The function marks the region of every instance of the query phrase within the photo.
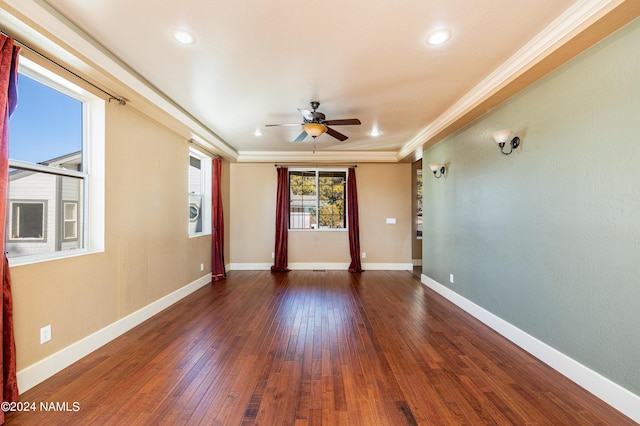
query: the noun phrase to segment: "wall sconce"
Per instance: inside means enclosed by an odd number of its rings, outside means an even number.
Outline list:
[[[435,163],[431,164],[428,164],[435,177],[438,178],[442,177],[445,174],[446,170],[445,165],[442,165]],[[440,175],[436,174],[440,171]]]
[[[499,146],[502,154],[507,155],[512,154],[513,150],[517,149],[520,143],[520,137],[514,137],[510,142],[511,149],[509,152],[505,152],[503,149],[510,137],[513,132],[512,130],[500,130],[492,133],[493,138]]]

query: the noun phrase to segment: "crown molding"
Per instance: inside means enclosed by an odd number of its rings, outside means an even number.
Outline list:
[[[322,162],[354,162],[358,163],[367,162],[397,162],[396,151],[317,151],[314,153],[311,151],[240,151],[236,161],[245,163],[256,162],[311,162],[315,163]]]
[[[81,64],[83,69],[95,68],[121,83],[143,98],[187,127],[213,151],[231,161],[247,162],[296,161],[339,161],[394,162],[405,161],[413,157],[418,158],[423,149],[435,143],[487,111],[486,104],[516,79],[542,62],[568,42],[622,4],[626,0],[580,0],[568,9],[541,32],[419,133],[396,152],[368,152],[330,151],[314,153],[254,151],[239,152],[190,114],[183,109],[133,70],[48,5],[44,0],[3,0],[22,17],[18,19],[2,9],[3,20],[20,26],[21,32],[27,31],[30,39],[35,39],[46,45],[47,50],[58,56],[64,61],[71,64]],[[46,35],[35,31],[34,27],[48,30]],[[503,100],[516,93],[504,91]],[[499,99],[489,106],[495,106]]]
[[[577,2],[568,9],[500,66],[491,73],[470,91],[456,102],[441,115],[401,148],[398,153],[398,160],[406,157],[421,149],[429,142],[437,142],[437,138],[447,137],[446,131],[462,120],[482,104],[527,71],[531,69],[587,28],[625,2],[625,0],[583,0]],[[469,123],[462,123],[460,127]]]
[[[110,75],[164,112],[173,117],[188,128],[216,152],[234,161],[238,155],[235,149],[137,73],[96,42],[80,29],[52,8],[42,0],[3,0],[25,19],[14,15],[2,9],[3,21],[7,20],[13,25],[10,29],[31,40],[36,40],[47,50],[65,62],[84,69],[93,69]],[[34,27],[45,29],[51,34],[46,35],[38,31]],[[82,52],[76,54],[71,52]],[[28,17],[29,24],[26,23]]]

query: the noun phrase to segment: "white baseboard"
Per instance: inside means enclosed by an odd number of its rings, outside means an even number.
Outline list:
[[[633,420],[640,423],[640,397],[619,385],[532,336],[427,276],[422,273],[421,282],[482,322],[529,353],[579,385]]]
[[[23,393],[104,345],[128,331],[195,291],[211,282],[211,274],[208,274],[163,297],[133,313],[82,339],[39,361],[17,372],[18,390]]]
[[[348,270],[349,266],[349,263],[291,263],[288,267],[292,270]],[[362,263],[361,266],[364,271],[369,270],[412,270],[412,265],[408,263]]]
[[[295,262],[287,264],[290,270],[347,270],[349,266],[349,263],[311,262]],[[412,270],[413,266],[412,263],[362,263],[362,267],[365,271],[368,270]],[[272,263],[231,263],[229,266],[229,270],[270,270]]]
[[[288,264],[289,269],[294,270],[347,270],[349,266],[349,263],[333,263],[327,262],[323,263],[309,262],[296,262]]]
[[[412,271],[413,267],[412,263],[363,263],[362,266],[365,271],[368,270],[403,270]]]
[[[230,263],[229,266],[228,271],[239,270],[269,270],[274,263]]]

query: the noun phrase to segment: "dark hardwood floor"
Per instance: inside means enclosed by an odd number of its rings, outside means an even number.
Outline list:
[[[404,271],[368,271],[363,273],[295,271],[275,275],[265,271],[232,271],[225,282],[206,286],[134,329],[22,395],[22,401],[69,403],[70,412],[18,412],[7,414],[7,425],[100,424],[145,425],[168,424],[354,425],[463,424],[625,425],[634,423],[564,377],[544,365],[422,285],[414,274]],[[73,412],[73,403],[78,402],[79,410]]]

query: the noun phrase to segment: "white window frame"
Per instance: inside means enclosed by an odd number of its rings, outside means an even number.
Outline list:
[[[104,204],[105,170],[104,160],[105,146],[105,101],[99,97],[21,55],[19,62],[19,72],[78,101],[82,102],[83,128],[83,136],[82,155],[83,171],[78,171],[49,167],[45,165],[37,164],[16,160],[9,160],[9,167],[41,173],[48,173],[60,176],[82,178],[84,183],[84,205],[82,209],[83,237],[82,248],[74,250],[66,250],[40,254],[14,257],[9,258],[10,265],[14,266],[34,263],[95,253],[104,252],[104,230],[105,208]]]
[[[78,239],[78,202],[74,201],[66,201],[62,200],[62,241],[72,241]],[[66,225],[69,223],[73,223],[74,235],[72,236],[67,236],[67,229]],[[67,214],[67,206],[69,205],[73,206],[72,213],[73,211],[73,217],[68,219]]]
[[[188,221],[188,226],[187,228],[189,237],[196,237],[211,234],[212,186],[212,158],[204,153],[190,146],[187,165],[187,170],[189,170],[190,161],[192,157],[199,159],[201,163],[200,186],[202,191],[201,195],[202,203],[199,214],[202,216],[202,230],[198,232],[192,230],[190,217],[187,217]],[[188,201],[187,205],[191,208],[191,199],[192,195],[190,191],[191,187],[190,182],[191,177],[188,172],[187,185]]]
[[[345,174],[345,191],[344,193],[345,199],[344,220],[346,225],[342,228],[322,228],[318,227],[314,228],[291,228],[291,210],[289,213],[288,223],[289,227],[288,230],[295,232],[343,232],[348,230],[348,210],[347,206],[348,178],[348,169],[342,168],[290,168],[288,171],[288,178],[290,184],[290,172],[316,172],[316,213],[317,217],[316,219],[319,223],[319,209],[320,205],[319,192],[319,174],[322,172],[339,172]],[[291,207],[291,199],[289,202],[289,210]]]

